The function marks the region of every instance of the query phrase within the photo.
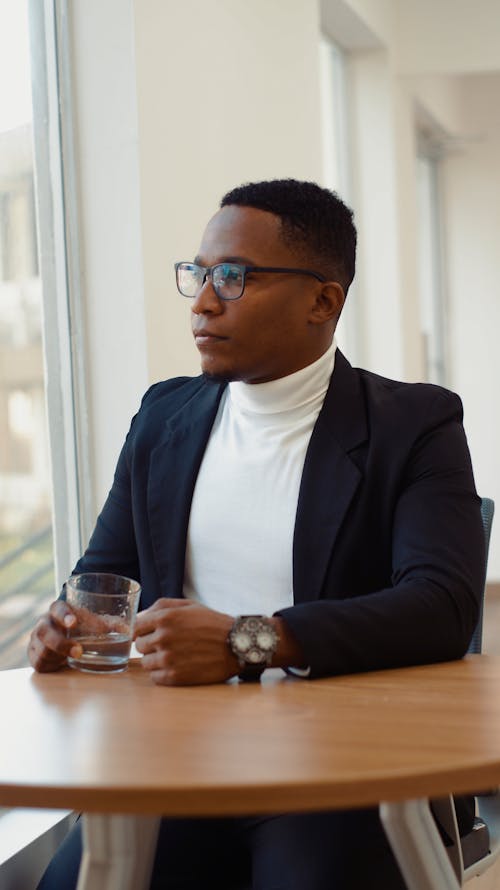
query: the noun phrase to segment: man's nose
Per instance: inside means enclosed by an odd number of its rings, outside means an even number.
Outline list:
[[[196,314],[202,314],[206,313],[219,314],[223,311],[223,302],[216,294],[209,276],[208,275],[193,300],[191,306],[191,311]]]

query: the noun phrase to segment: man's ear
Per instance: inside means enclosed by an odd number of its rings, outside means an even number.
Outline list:
[[[322,324],[333,320],[336,324],[340,315],[345,300],[345,296],[343,288],[338,282],[329,281],[321,284],[316,293],[316,297],[310,311],[310,317],[309,319],[312,324]]]

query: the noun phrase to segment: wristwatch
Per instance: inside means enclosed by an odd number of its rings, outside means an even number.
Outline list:
[[[236,617],[228,636],[228,643],[231,650],[238,660],[240,668],[239,678],[244,681],[258,681],[265,668],[269,666],[273,655],[276,650],[279,638],[270,619],[262,615],[245,615]]]

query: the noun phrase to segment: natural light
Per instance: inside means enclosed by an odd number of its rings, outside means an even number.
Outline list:
[[[23,2],[8,0],[0,0],[0,82],[5,86],[0,93],[0,133],[15,128],[30,121],[32,116],[31,103],[31,90],[29,72],[29,38],[27,4]]]

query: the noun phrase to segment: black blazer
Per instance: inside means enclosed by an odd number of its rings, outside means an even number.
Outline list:
[[[298,639],[313,677],[453,659],[464,655],[477,620],[485,557],[479,498],[476,494],[459,398],[441,387],[425,384],[403,384],[351,367],[338,349],[332,378],[307,451],[299,495],[294,534],[294,606],[279,612]],[[144,397],[121,452],[112,487],[86,551],[74,571],[111,571],[138,579],[143,586],[141,608],[151,605],[159,597],[182,597],[186,537],[194,485],[224,386],[201,377],[178,378],[153,385]]]

